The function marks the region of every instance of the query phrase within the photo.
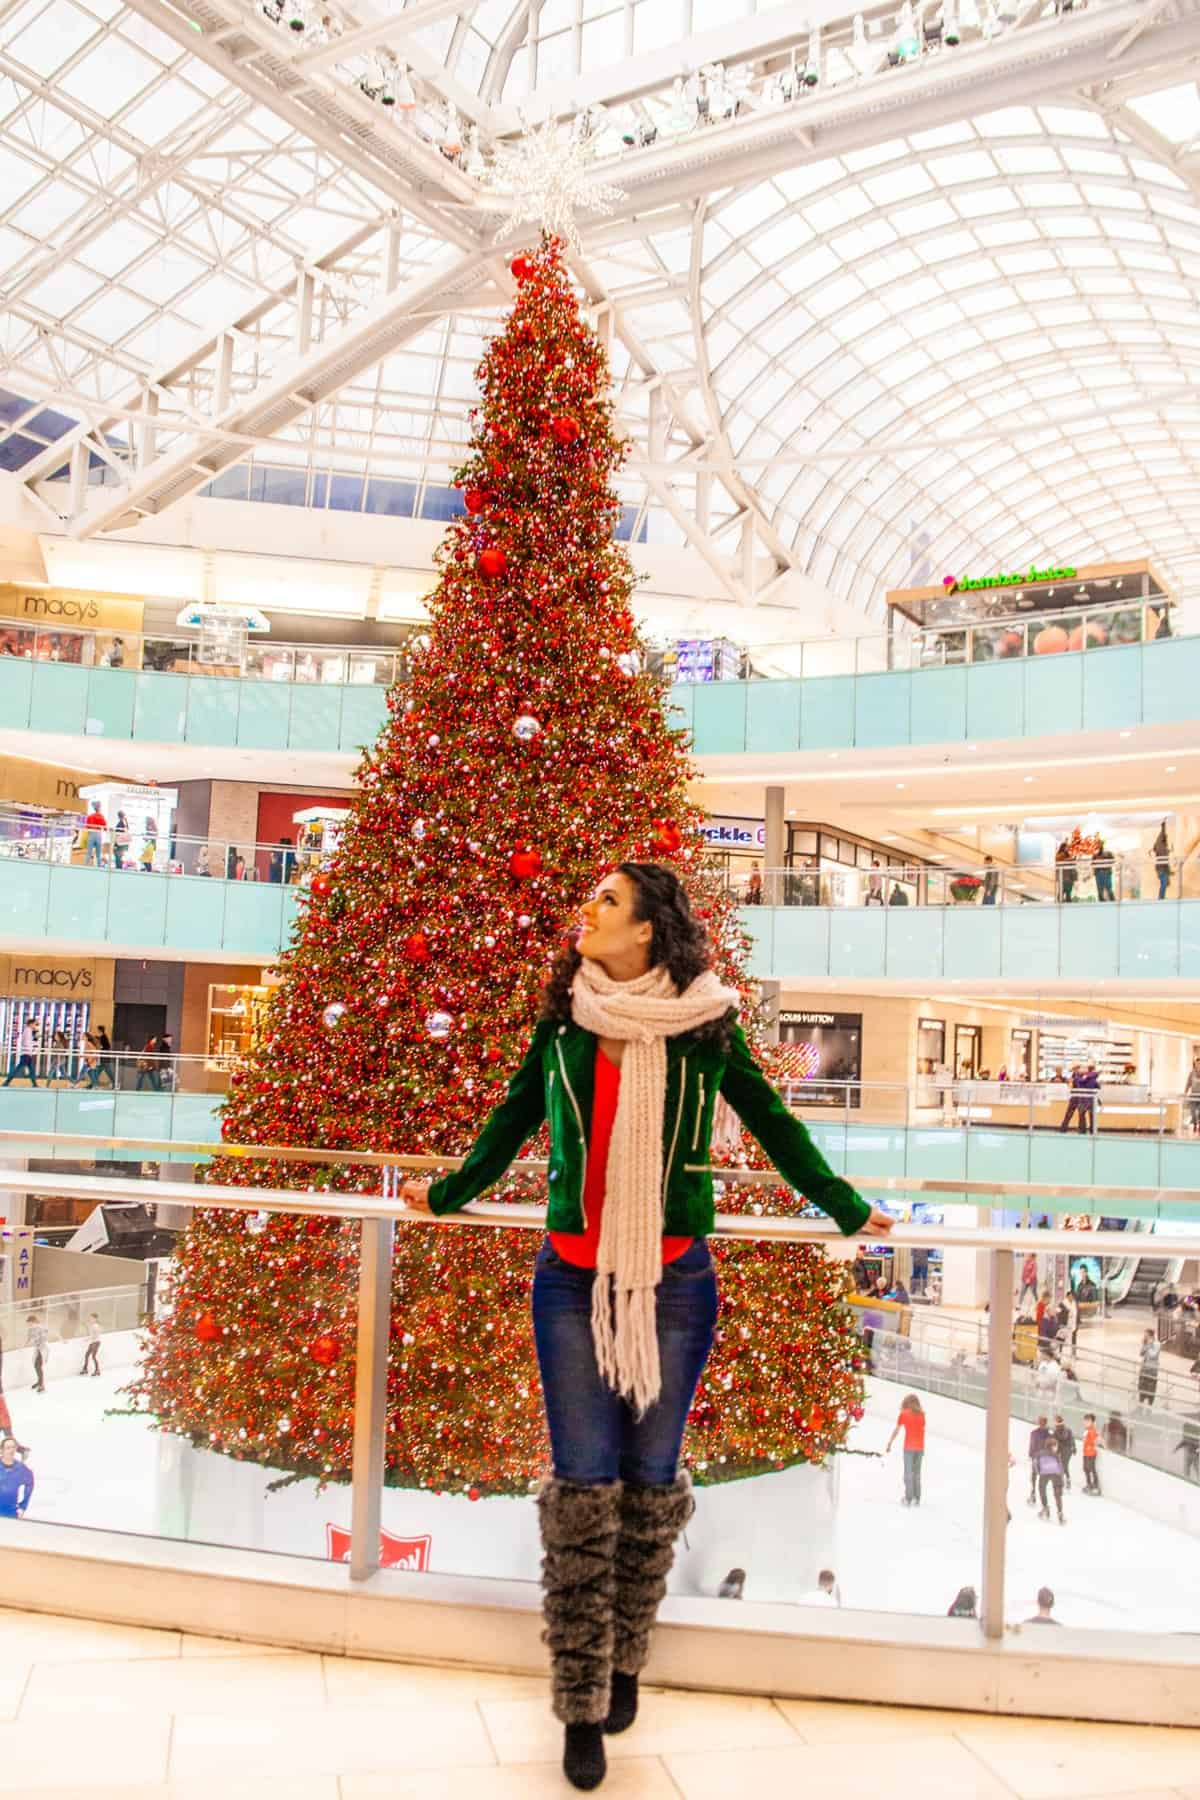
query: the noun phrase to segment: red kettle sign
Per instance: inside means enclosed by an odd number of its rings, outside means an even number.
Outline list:
[[[399,1537],[380,1530],[380,1566],[416,1572],[428,1571],[431,1540],[431,1536]],[[345,1562],[350,1558],[351,1532],[327,1523],[327,1553],[330,1560]]]

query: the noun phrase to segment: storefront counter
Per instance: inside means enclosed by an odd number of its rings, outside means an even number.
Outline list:
[[[974,1123],[1021,1128],[1056,1128],[1062,1123],[1071,1093],[1067,1083],[1032,1084],[989,1081],[955,1083],[952,1092],[955,1115]],[[1178,1099],[1155,1100],[1145,1086],[1120,1084],[1101,1087],[1096,1093],[1095,1126],[1099,1132],[1179,1132],[1183,1105]],[[1077,1118],[1072,1120],[1072,1129],[1078,1129]]]

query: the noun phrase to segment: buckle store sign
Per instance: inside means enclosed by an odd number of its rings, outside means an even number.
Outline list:
[[[714,817],[709,819],[703,828],[703,835],[709,847],[715,849],[763,850],[765,846],[765,824],[756,821]]]

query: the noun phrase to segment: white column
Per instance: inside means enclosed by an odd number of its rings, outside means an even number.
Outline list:
[[[769,785],[765,790],[764,801],[765,840],[764,849],[764,899],[767,904],[782,904],[782,885],[777,873],[784,867],[787,836],[785,813],[785,788]]]

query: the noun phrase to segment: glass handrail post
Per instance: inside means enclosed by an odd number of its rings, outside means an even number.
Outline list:
[[[386,1461],[387,1388],[395,1224],[390,1218],[364,1218],[359,1223],[360,1246],[352,1472],[350,1576],[353,1581],[367,1580],[380,1566],[383,1485]],[[399,1186],[399,1171],[384,1170],[383,1191],[386,1196]]]
[[[1007,1495],[1009,1475],[1009,1421],[1011,1410],[1014,1255],[1012,1251],[993,1251],[990,1264],[983,1523],[983,1556],[980,1619],[984,1637],[998,1641],[1004,1637],[1005,1566],[1008,1516]]]

